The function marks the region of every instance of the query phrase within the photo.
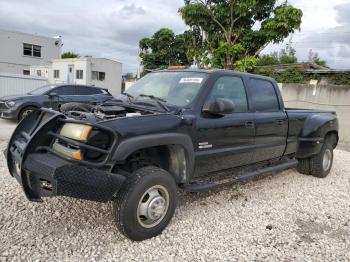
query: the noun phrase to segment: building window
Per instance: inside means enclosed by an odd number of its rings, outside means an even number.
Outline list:
[[[104,81],[105,79],[105,72],[92,71],[92,80]]]
[[[23,75],[30,75],[30,70],[23,70]]]
[[[57,78],[55,79],[60,78],[60,71],[58,70],[54,70],[54,78]]]
[[[76,79],[83,79],[83,70],[76,70]]]
[[[36,72],[38,77],[41,77],[42,75],[42,71],[41,70],[37,70]]]
[[[27,43],[23,43],[23,54],[24,56],[39,57],[40,59],[41,55],[41,46],[29,44]]]

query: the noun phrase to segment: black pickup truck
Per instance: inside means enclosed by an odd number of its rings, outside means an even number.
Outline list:
[[[335,112],[310,110],[286,109],[276,81],[266,77],[223,70],[167,70],[151,73],[140,80],[118,98],[93,107],[75,106],[74,110],[59,112],[43,108],[33,112],[18,125],[9,142],[6,152],[8,169],[21,185],[28,199],[32,201],[42,201],[42,197],[63,196],[102,202],[112,201],[114,218],[117,226],[123,234],[134,240],[143,240],[160,234],[170,221],[175,211],[178,189],[193,192],[212,189],[268,173],[296,167],[300,173],[323,178],[329,174],[333,161],[333,150],[338,144],[338,120]]]

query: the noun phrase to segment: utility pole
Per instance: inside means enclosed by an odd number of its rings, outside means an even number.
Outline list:
[[[293,35],[292,33],[289,39],[289,41],[287,45],[287,55],[290,56],[291,56],[292,50],[292,45]]]

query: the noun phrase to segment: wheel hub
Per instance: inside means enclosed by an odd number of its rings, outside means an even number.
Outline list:
[[[156,197],[152,200],[151,201],[148,208],[148,214],[149,218],[154,219],[158,219],[164,214],[166,207],[166,203],[165,199],[161,196],[157,197]]]
[[[332,154],[330,150],[328,149],[327,149],[324,154],[323,159],[323,170],[326,171],[330,168],[332,159]]]
[[[165,216],[168,210],[169,206],[169,194],[166,188],[160,185],[158,185],[150,188],[144,193],[139,202],[137,210],[137,218],[140,225],[146,228],[150,228],[155,226],[159,224]]]

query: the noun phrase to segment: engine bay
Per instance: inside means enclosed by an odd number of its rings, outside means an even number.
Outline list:
[[[140,109],[132,106],[126,106],[122,104],[118,103],[111,102],[107,102],[100,105],[93,106],[91,105],[74,103],[72,106],[68,105],[61,109],[61,112],[68,116],[77,120],[87,120],[96,122],[101,121],[117,118],[128,117],[135,117],[145,115],[154,114],[155,112],[148,110],[144,109]]]

